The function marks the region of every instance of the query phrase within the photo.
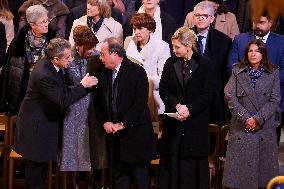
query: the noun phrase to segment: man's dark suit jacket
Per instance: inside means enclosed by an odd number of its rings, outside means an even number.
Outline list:
[[[113,101],[111,100],[112,90],[112,71],[107,69],[103,73],[102,78],[99,78],[99,84],[97,90],[97,114],[101,125],[106,122],[109,121],[116,123],[122,122],[126,128],[114,134],[109,134],[109,138],[113,138],[113,146],[110,148],[120,149],[116,154],[121,162],[133,163],[140,162],[145,162],[149,161],[155,157],[155,151],[156,149],[152,123],[151,122],[150,115],[147,103],[148,97],[148,81],[146,73],[144,69],[138,65],[133,63],[125,57],[124,58],[114,84],[115,85]],[[115,112],[111,106],[111,102],[115,102]]]
[[[232,41],[231,40],[228,36],[217,30],[213,28],[210,28],[208,32],[207,40],[205,49],[204,54],[204,56],[208,58],[212,64],[215,73],[215,77],[214,78],[216,82],[216,93],[217,91],[216,97],[213,102],[211,110],[211,123],[215,123],[221,126],[225,124],[224,119],[224,98],[223,89],[227,82],[229,77],[227,74],[226,70],[227,66],[227,59]],[[193,29],[196,31],[196,28]]]
[[[68,39],[71,31],[74,20],[75,20],[87,14],[87,5],[88,4],[84,3],[79,6],[75,7],[70,10],[70,14],[69,14],[66,26],[66,31],[65,38]],[[112,7],[111,10],[111,15],[114,19],[116,21],[120,23],[121,24],[123,24],[123,18],[121,13],[116,9]]]
[[[35,67],[31,74],[26,94],[21,106],[17,119],[15,137],[14,150],[26,159],[34,161],[41,162],[57,159],[59,129],[62,123],[64,116],[64,109],[87,94],[87,91],[81,84],[67,91],[63,78],[56,70],[52,63],[47,58],[43,58]]]

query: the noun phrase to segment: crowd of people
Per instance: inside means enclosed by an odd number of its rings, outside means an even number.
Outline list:
[[[229,1],[212,0],[179,2],[187,10],[178,12],[180,7],[171,5],[171,0],[88,0],[79,2],[54,0],[27,0],[17,4],[12,1],[0,0],[0,111],[10,116],[17,115],[17,121],[13,149],[23,157],[25,164],[25,175],[28,188],[33,189],[45,188],[45,177],[49,160],[57,161],[61,171],[73,172],[74,188],[78,188],[77,176],[87,177],[89,189],[94,188],[92,171],[109,169],[113,189],[150,189],[150,162],[159,155],[160,159],[159,172],[159,189],[208,189],[210,185],[208,155],[211,148],[208,144],[208,124],[213,123],[222,126],[226,124],[230,126],[223,178],[223,186],[229,188],[250,189],[265,188],[270,179],[279,174],[278,153],[279,131],[283,123],[284,101],[284,36],[276,33],[283,23],[281,19],[275,20],[265,9],[259,18],[253,18],[249,8],[249,1]],[[161,137],[158,145],[154,132],[152,122],[161,122]]]

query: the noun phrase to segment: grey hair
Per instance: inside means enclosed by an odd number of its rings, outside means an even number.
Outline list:
[[[125,56],[125,52],[122,42],[118,39],[114,37],[111,37],[104,40],[104,43],[105,41],[108,45],[108,49],[110,54],[114,52],[115,52],[119,55],[118,56],[122,57]]]
[[[71,45],[70,42],[62,38],[55,38],[51,40],[48,45],[47,50],[47,57],[48,55],[49,59],[53,59],[55,57],[62,58],[64,54],[64,50],[67,49],[71,49]]]
[[[206,10],[209,15],[214,16],[215,12],[215,10],[213,6],[212,2],[208,1],[203,1],[197,4],[196,5],[194,8],[193,12],[195,13],[197,9],[199,9]]]
[[[48,10],[42,5],[32,5],[34,6],[30,6],[26,11],[26,18],[28,23],[34,23],[40,18],[48,15]]]

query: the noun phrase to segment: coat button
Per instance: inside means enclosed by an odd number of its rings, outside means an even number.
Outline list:
[[[261,142],[262,141],[265,139],[261,138]]]
[[[241,138],[236,139],[239,140],[241,140]]]
[[[182,137],[183,136],[186,134],[182,133]]]

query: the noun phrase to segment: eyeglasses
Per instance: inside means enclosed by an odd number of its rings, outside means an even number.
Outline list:
[[[194,14],[194,18],[195,16],[196,18],[204,20],[208,18],[208,17],[212,17],[212,15],[206,14]]]
[[[38,23],[35,23],[36,25],[43,26],[46,24],[49,24],[50,23],[50,19],[46,19],[48,20],[44,20]]]

